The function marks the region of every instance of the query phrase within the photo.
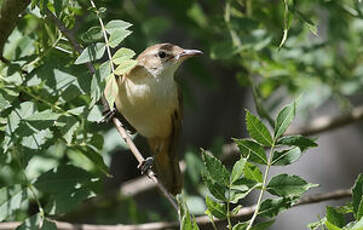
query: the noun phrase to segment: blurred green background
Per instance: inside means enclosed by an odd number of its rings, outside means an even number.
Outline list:
[[[185,180],[185,193],[190,210],[194,215],[202,215],[205,210],[203,195],[207,191],[200,178],[201,161],[199,147],[207,148],[217,155],[221,155],[226,144],[231,142],[231,137],[242,137],[246,134],[243,124],[245,107],[258,112],[267,122],[284,103],[300,96],[296,126],[303,126],[319,115],[331,115],[345,113],[363,102],[363,4],[354,0],[315,0],[288,1],[288,12],[284,14],[285,8],[284,1],[272,0],[172,0],[105,0],[96,2],[105,22],[115,19],[121,19],[134,24],[130,29],[133,33],[120,44],[139,53],[150,45],[161,42],[170,42],[185,48],[195,48],[205,51],[203,56],[188,60],[178,72],[183,91],[185,104],[183,128],[179,154],[186,163]],[[21,144],[20,157],[28,179],[33,179],[50,169],[68,162],[104,179],[92,186],[97,195],[87,194],[92,198],[82,203],[77,203],[64,214],[56,215],[57,219],[80,223],[115,224],[134,224],[155,221],[177,220],[168,203],[155,188],[131,197],[122,197],[119,187],[129,180],[139,177],[137,163],[111,124],[99,125],[94,122],[101,117],[98,105],[90,111],[85,106],[80,113],[83,117],[73,131],[81,139],[92,140],[92,147],[76,146],[81,143],[70,134],[66,140],[57,140],[57,136],[64,139],[65,132],[52,130],[42,136],[51,135],[39,148],[30,148],[31,142],[21,139],[15,141],[14,145]],[[37,6],[28,9],[6,44],[3,55],[13,63],[9,66],[0,63],[1,74],[16,81],[20,77],[19,68],[27,70],[30,74],[21,80],[26,90],[44,98],[51,103],[60,103],[66,111],[90,103],[91,81],[85,66],[72,65],[77,56],[73,54],[69,43],[62,38],[52,23],[44,17],[44,13]],[[326,134],[319,140],[320,146],[313,154],[307,154],[299,165],[289,171],[300,171],[314,183],[321,184],[320,192],[351,186],[356,175],[363,171],[362,134],[360,126],[331,134]],[[47,4],[72,31],[84,47],[91,43],[85,34],[90,27],[98,25],[98,20],[87,1],[54,0]],[[18,183],[23,180],[23,174],[13,152],[7,150],[6,133],[7,118],[12,111],[10,106],[3,106],[1,113],[1,149],[4,154],[0,154],[0,187]],[[281,216],[274,229],[289,229],[285,223],[296,223],[296,229],[301,229],[324,210],[320,207],[305,212],[305,217],[298,223],[300,213],[288,216]],[[30,200],[8,220],[20,220],[36,211],[35,200]],[[100,153],[112,177],[106,177],[94,161],[89,159],[85,153],[91,151]],[[21,92],[10,100],[13,106],[35,99],[25,92]],[[148,151],[143,138],[136,136],[135,141],[146,156]],[[49,194],[39,191],[40,202],[46,204],[51,198]],[[1,91],[7,97],[12,94],[6,90],[6,83],[0,81]],[[279,48],[285,29],[288,33],[286,42]],[[44,109],[44,103],[39,103],[38,110]],[[58,70],[63,74],[60,78],[54,70]],[[253,195],[250,202],[242,205],[254,204]],[[37,1],[41,4],[48,1]]]

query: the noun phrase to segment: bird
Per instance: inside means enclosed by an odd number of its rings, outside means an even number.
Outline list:
[[[151,166],[161,184],[165,187],[170,194],[175,195],[181,192],[183,184],[183,179],[180,170],[178,156],[176,151],[178,139],[181,128],[183,116],[183,106],[182,93],[178,82],[175,77],[175,72],[186,59],[203,54],[202,51],[195,49],[184,49],[176,45],[169,43],[163,43],[150,46],[136,57],[137,65],[121,78],[117,78],[118,93],[115,97],[115,106],[117,110],[139,134],[146,138],[151,151],[152,159]],[[112,89],[106,85],[104,93]]]

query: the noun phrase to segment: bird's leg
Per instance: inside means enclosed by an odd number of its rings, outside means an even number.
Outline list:
[[[147,171],[152,168],[153,162],[153,157],[148,157],[137,166],[139,170],[140,170],[142,175],[146,174]]]
[[[104,114],[102,119],[96,123],[107,123],[111,121],[111,120],[115,115],[117,111],[116,108],[112,108],[114,109],[109,109],[109,110],[104,112],[103,114]]]
[[[102,110],[103,118],[99,121],[97,122],[98,124],[103,123],[110,122],[115,115],[117,111],[115,103],[113,109],[111,109],[105,97],[103,96],[101,99],[103,106],[103,112]]]

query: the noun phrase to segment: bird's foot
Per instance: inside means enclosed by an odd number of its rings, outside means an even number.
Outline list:
[[[138,169],[140,170],[142,175],[146,174],[148,170],[152,168],[153,162],[153,158],[151,157],[147,157],[145,160],[138,165]]]
[[[116,108],[112,108],[114,109],[109,109],[109,110],[105,112],[103,117],[100,121],[96,122],[99,124],[104,123],[106,123],[110,122],[115,115],[117,111]]]

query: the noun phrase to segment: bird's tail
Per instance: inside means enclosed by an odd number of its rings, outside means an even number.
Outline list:
[[[165,139],[155,138],[149,138],[148,141],[149,145],[154,156],[153,167],[157,177],[163,186],[173,195],[175,195],[181,192],[183,181],[179,165],[178,156],[176,150],[176,146],[175,141],[173,137],[170,137]]]

